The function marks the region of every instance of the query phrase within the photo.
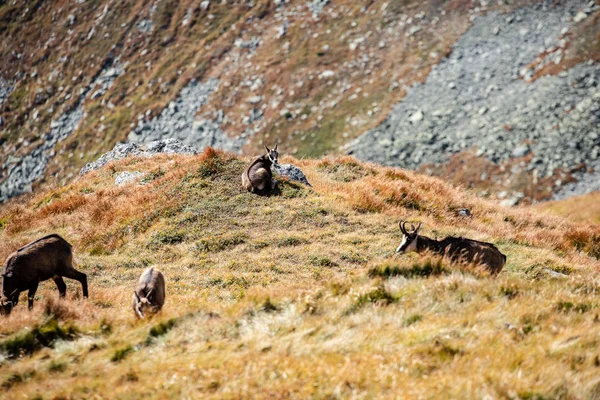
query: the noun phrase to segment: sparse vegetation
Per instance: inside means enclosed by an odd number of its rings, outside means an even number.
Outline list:
[[[57,340],[73,340],[78,331],[73,325],[64,326],[60,326],[58,322],[55,318],[50,318],[42,324],[32,329],[22,333],[18,333],[12,337],[0,342],[0,352],[4,352],[9,358],[13,359],[22,356],[29,355],[43,347],[50,347],[54,345]]]
[[[116,363],[121,361],[127,357],[128,355],[134,351],[133,346],[129,345],[126,345],[126,346],[116,349],[110,360],[111,362]]]
[[[446,268],[442,265],[442,260],[440,257],[436,257],[417,262],[414,263],[409,267],[394,265],[386,265],[375,267],[369,270],[368,277],[377,277],[388,278],[398,276],[402,276],[408,278],[423,278],[450,273],[450,270]]]
[[[355,312],[363,307],[368,304],[373,304],[379,306],[386,306],[393,303],[397,300],[388,290],[383,287],[378,287],[378,288],[368,292],[359,296],[349,309],[347,313]]]
[[[164,335],[174,327],[177,321],[176,319],[170,319],[164,322],[161,322],[151,328],[146,339],[146,344],[150,344],[155,339]]]

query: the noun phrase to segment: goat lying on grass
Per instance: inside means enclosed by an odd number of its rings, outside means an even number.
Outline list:
[[[460,237],[447,237],[439,241],[418,234],[422,226],[420,222],[416,228],[411,223],[411,231],[406,230],[406,221],[400,221],[399,225],[403,236],[402,241],[396,251],[397,253],[402,254],[410,252],[430,252],[450,258],[451,261],[455,262],[459,261],[483,265],[490,271],[492,275],[497,275],[502,269],[506,262],[506,256],[500,252],[496,246],[490,243],[473,240]]]

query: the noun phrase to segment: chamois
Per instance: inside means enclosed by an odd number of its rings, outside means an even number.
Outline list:
[[[34,297],[39,283],[52,278],[59,291],[59,297],[65,297],[66,291],[66,285],[62,277],[73,279],[81,283],[84,297],[88,297],[87,275],[74,269],[72,247],[66,240],[56,234],[51,234],[25,245],[10,255],[7,259],[3,270],[2,295],[0,302],[0,311],[4,314],[9,314],[14,306],[18,303],[19,294],[23,291],[28,290],[28,308],[32,310]]]
[[[411,223],[411,230],[407,232],[405,221],[400,221],[399,226],[403,236],[402,241],[396,251],[397,253],[402,254],[410,252],[415,252],[420,253],[428,251],[437,254],[448,257],[453,261],[460,261],[483,265],[490,271],[492,275],[497,275],[502,269],[506,261],[506,256],[500,252],[496,246],[490,243],[473,240],[460,237],[447,237],[439,241],[418,234],[422,226],[420,222],[416,228]]]
[[[161,310],[165,301],[165,282],[163,274],[157,269],[150,267],[145,270],[140,277],[136,288],[133,295],[133,309],[136,316],[141,319],[145,318],[145,313],[155,313]]]
[[[269,149],[266,145],[267,154],[255,157],[251,163],[246,169],[242,175],[242,184],[245,189],[252,193],[263,195],[267,194],[276,187],[277,181],[273,180],[272,175],[271,166],[278,163],[278,154],[277,150],[278,144],[273,149]]]

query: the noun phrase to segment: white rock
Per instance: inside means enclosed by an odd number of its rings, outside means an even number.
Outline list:
[[[137,171],[131,172],[127,171],[123,171],[115,177],[115,185],[120,186],[127,185],[125,184],[131,183],[139,179],[144,176],[144,173]]]
[[[257,104],[261,102],[262,101],[262,97],[260,96],[252,96],[247,99],[248,103],[253,104]]]
[[[409,117],[409,121],[414,123],[423,120],[424,116],[423,112],[420,110],[418,110]]]
[[[581,11],[576,14],[576,15],[573,19],[574,22],[577,23],[578,23],[586,19],[588,15],[585,12]]]
[[[335,72],[331,70],[326,70],[322,72],[319,75],[319,79],[327,79],[333,77],[335,74]]]

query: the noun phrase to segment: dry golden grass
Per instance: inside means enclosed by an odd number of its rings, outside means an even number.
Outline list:
[[[600,223],[600,192],[594,192],[582,196],[578,196],[559,201],[553,201],[540,204],[536,207],[554,214],[559,215],[577,222]]]
[[[78,179],[66,186],[14,201],[0,209],[0,257],[45,233],[58,232],[73,244],[78,268],[89,276],[90,299],[80,299],[80,285],[68,280],[67,300],[59,301],[53,282],[41,285],[33,311],[21,303],[0,325],[0,384],[5,398],[280,398],[594,398],[600,391],[598,341],[598,248],[600,227],[564,219],[533,208],[505,209],[439,180],[407,171],[364,164],[349,157],[314,160],[282,159],[300,166],[314,186],[313,190],[284,181],[277,196],[257,197],[241,189],[240,176],[247,161],[210,149],[200,156],[162,156],[124,159]],[[424,221],[424,234],[431,236],[462,235],[495,243],[509,259],[498,278],[432,258],[413,255],[398,257],[393,252],[400,239],[397,222],[399,218]],[[140,273],[150,264],[162,269],[167,279],[167,300],[163,311],[151,320],[136,321],[130,308],[131,294]],[[142,182],[114,187],[114,176],[121,171],[143,171]],[[456,210],[465,206],[473,212],[473,218],[458,218]]]

